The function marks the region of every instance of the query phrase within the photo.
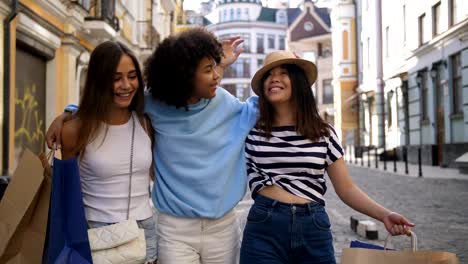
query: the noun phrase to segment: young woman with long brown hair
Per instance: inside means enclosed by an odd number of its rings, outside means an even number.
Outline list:
[[[146,243],[146,263],[153,263],[157,257],[157,246],[155,224],[149,195],[150,173],[152,165],[151,139],[149,133],[150,125],[145,125],[143,112],[144,108],[144,95],[142,74],[137,59],[129,49],[119,42],[111,41],[106,41],[95,48],[91,55],[83,94],[81,100],[79,109],[74,118],[64,124],[62,132],[62,158],[67,159],[79,156],[79,165],[85,213],[89,227],[95,228],[123,221],[128,218],[136,220],[140,228],[144,228]]]

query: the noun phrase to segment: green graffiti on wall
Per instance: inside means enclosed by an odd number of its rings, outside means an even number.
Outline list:
[[[36,92],[36,85],[32,84],[31,86],[26,86],[22,98],[15,98],[16,112],[16,119],[17,121],[15,135],[15,143],[20,145],[22,147],[27,147],[31,148],[35,150],[40,150],[41,146],[44,141],[44,133],[42,129],[44,122],[40,115],[39,108],[38,109],[39,104],[35,96]]]

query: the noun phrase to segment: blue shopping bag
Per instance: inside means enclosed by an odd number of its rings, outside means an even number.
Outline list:
[[[369,249],[384,250],[384,247],[376,245],[363,242],[355,240],[350,242],[350,248],[360,248]]]
[[[51,264],[59,263],[70,264],[88,264],[93,263],[92,260],[87,231],[87,222],[85,217],[77,158],[73,158],[68,160],[61,160],[54,158],[53,167],[52,187],[47,238],[47,245],[44,257],[44,262]]]

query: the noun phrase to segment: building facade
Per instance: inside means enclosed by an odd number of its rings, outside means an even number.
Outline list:
[[[91,51],[102,41],[113,39],[124,43],[142,60],[153,50],[160,37],[165,35],[170,24],[164,24],[157,18],[170,10],[172,1],[166,0],[157,1],[105,0],[92,1],[86,0],[21,0],[12,1],[0,0],[0,58],[3,62],[0,66],[0,94],[2,98],[2,105],[0,109],[1,144],[0,157],[2,161],[2,175],[8,175],[14,170],[18,157],[26,147],[37,153],[45,151],[45,130],[55,116],[62,112],[65,105],[72,103],[78,103],[86,75],[87,65]]]
[[[427,165],[456,167],[455,159],[468,151],[468,5],[461,0],[408,1],[404,0],[392,1],[387,0],[369,1],[358,1],[358,23],[365,25],[360,31],[359,53],[362,59],[359,89],[360,95],[360,124],[361,146],[373,145],[380,148],[381,152],[396,149],[400,159],[404,148],[408,150],[409,162],[417,162],[419,148],[421,151],[422,163]],[[377,23],[368,23],[377,19]]]

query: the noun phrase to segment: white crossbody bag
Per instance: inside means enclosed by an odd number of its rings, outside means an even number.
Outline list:
[[[135,121],[132,113],[132,125],[133,123],[132,133],[129,178],[130,176],[127,213],[127,220],[114,224],[97,228],[88,229],[88,234],[92,257],[94,264],[139,264],[145,262],[146,254],[146,244],[144,230],[138,227],[136,220],[130,220],[129,217],[133,168],[133,156],[135,129]]]

